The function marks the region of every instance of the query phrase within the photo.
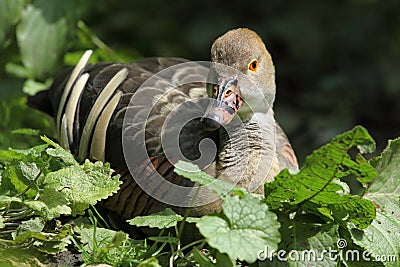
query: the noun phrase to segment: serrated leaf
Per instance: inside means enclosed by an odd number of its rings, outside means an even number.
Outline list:
[[[284,208],[296,210],[298,206],[306,207],[308,212],[319,214],[328,219],[332,217],[337,218],[339,223],[346,219],[356,224],[360,227],[367,227],[372,221],[375,215],[375,211],[372,205],[368,201],[346,194],[346,189],[339,183],[335,180],[344,178],[350,175],[355,175],[359,181],[364,183],[373,181],[377,174],[376,170],[359,154],[354,161],[347,151],[354,147],[358,147],[363,152],[369,152],[374,149],[375,143],[369,134],[363,127],[357,126],[352,130],[337,136],[328,144],[315,151],[307,157],[305,163],[298,174],[290,174],[288,170],[284,170],[276,176],[273,182],[265,184],[265,193],[266,201],[272,209]],[[360,207],[366,207],[362,217],[358,216]],[[342,216],[330,216],[333,210]]]
[[[14,245],[31,244],[30,249],[34,248],[38,250],[47,254],[54,254],[60,252],[65,251],[68,244],[70,244],[70,225],[66,225],[59,229],[55,232],[44,232],[44,221],[40,218],[36,217],[36,218],[23,222],[13,235],[14,237]]]
[[[0,150],[0,162],[9,162],[13,160],[21,160],[25,159],[27,162],[28,158],[30,160],[33,158],[40,157],[41,155],[45,150],[48,146],[49,145],[39,145],[37,146],[23,150],[10,149],[6,150]]]
[[[33,210],[35,214],[39,215],[45,219],[49,220],[60,217],[60,215],[71,215],[72,211],[69,205],[70,203],[66,200],[64,196],[58,192],[55,192],[53,188],[47,188],[43,190],[40,196],[41,199],[45,199],[45,201],[35,201],[37,200],[29,201],[24,201],[23,204]]]
[[[37,163],[31,162],[27,162],[19,161],[16,166],[16,170],[20,180],[30,187],[36,189],[37,187],[36,181],[41,173],[41,171],[36,164]]]
[[[0,192],[1,192],[19,193],[25,191],[31,183],[28,179],[24,178],[21,172],[18,168],[20,162],[17,162],[16,165],[11,165],[6,167],[2,174],[2,182],[0,188]],[[25,193],[25,194],[30,197],[34,197],[37,193],[30,189]]]
[[[279,229],[280,225],[275,214],[269,211],[266,204],[261,203],[260,199],[254,197],[247,193],[241,200],[238,196],[227,196],[222,206],[226,218],[214,216],[205,216],[200,219],[196,225],[199,229],[201,234],[205,237],[209,245],[217,249],[222,253],[226,253],[232,259],[244,260],[250,263],[256,261],[258,251],[266,247],[270,250],[276,250],[280,239]]]
[[[121,183],[118,175],[111,177],[112,171],[108,163],[97,162],[93,163],[88,160],[81,166],[77,165],[72,165],[63,169],[47,174],[44,180],[44,191],[39,200],[43,201],[47,205],[51,207],[52,203],[48,201],[48,198],[55,199],[65,199],[72,211],[72,215],[81,214],[91,205],[93,205],[98,201],[106,198],[110,196],[118,190]],[[46,193],[46,199],[43,195]]]
[[[45,142],[55,148],[50,148],[46,149],[46,153],[53,157],[61,159],[67,166],[72,165],[78,165],[78,163],[75,159],[73,155],[68,151],[61,147],[61,146],[45,136],[42,136],[41,139]]]

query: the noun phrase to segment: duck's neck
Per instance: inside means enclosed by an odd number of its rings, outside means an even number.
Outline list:
[[[243,187],[252,192],[262,192],[264,182],[272,179],[277,170],[275,152],[275,123],[273,118],[272,109],[265,113],[254,113],[248,119],[241,123],[232,123],[224,130],[220,130],[220,143],[216,168],[218,178],[226,180],[239,186]]]

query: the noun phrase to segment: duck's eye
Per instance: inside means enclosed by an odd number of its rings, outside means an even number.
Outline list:
[[[257,71],[258,67],[258,61],[256,59],[252,60],[248,65],[248,68],[249,70],[254,72]]]
[[[215,85],[213,88],[213,96],[216,97],[217,97],[218,91],[218,86]]]

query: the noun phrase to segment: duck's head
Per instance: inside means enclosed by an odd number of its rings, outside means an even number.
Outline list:
[[[207,128],[212,130],[228,124],[237,113],[242,120],[247,120],[255,112],[267,112],[272,105],[275,97],[275,69],[270,55],[263,41],[255,32],[245,28],[238,28],[230,31],[215,40],[211,49],[211,65],[207,90],[209,97],[215,99],[214,103],[210,105],[203,119]]]

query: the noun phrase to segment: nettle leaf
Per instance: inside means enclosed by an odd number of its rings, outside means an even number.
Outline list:
[[[73,155],[68,151],[61,147],[61,146],[45,136],[44,136],[40,138],[42,139],[42,140],[53,147],[54,148],[47,148],[46,151],[47,154],[56,158],[58,158],[62,160],[67,166],[74,165],[78,165],[78,163],[75,159]]]
[[[45,144],[43,145],[39,145],[28,149],[20,150],[12,149],[4,150],[0,150],[0,162],[7,163],[5,162],[10,162],[14,160],[18,160],[31,161],[36,158],[41,157],[42,154],[48,146],[49,145]]]
[[[298,206],[302,206],[306,207],[308,212],[319,214],[329,219],[329,214],[334,212],[340,215],[335,217],[340,224],[345,220],[351,221],[359,227],[364,228],[371,223],[375,215],[375,209],[370,201],[346,194],[347,188],[336,181],[354,174],[361,183],[372,182],[377,175],[376,171],[360,154],[353,160],[348,152],[351,148],[357,147],[361,153],[374,151],[375,143],[365,128],[358,126],[352,130],[337,136],[328,144],[315,151],[307,157],[303,166],[298,174],[290,174],[288,170],[284,170],[276,176],[273,182],[265,184],[265,193],[266,201],[272,209],[278,209],[284,207],[289,210],[296,210]],[[359,217],[360,213],[360,207],[364,209],[363,214],[364,218]]]
[[[40,199],[42,199],[45,201],[36,200],[28,201],[24,201],[23,204],[33,210],[37,214],[44,218],[44,219],[49,220],[60,217],[60,215],[69,215],[73,212],[69,206],[70,202],[59,192],[54,190],[54,188],[46,188],[40,195]]]
[[[106,198],[110,196],[118,190],[121,183],[119,180],[119,175],[111,177],[112,171],[108,163],[97,162],[93,163],[88,160],[81,166],[79,165],[73,165],[51,173],[47,174],[44,180],[44,191],[39,200],[51,207],[55,199],[62,199],[67,201],[71,211],[72,215],[81,214],[91,205],[93,205],[98,201]],[[60,205],[61,208],[66,205]],[[51,202],[47,200],[51,198]]]
[[[27,185],[32,188],[37,188],[37,185],[36,181],[41,173],[41,171],[37,165],[33,162],[25,162],[21,161],[16,164],[16,171],[19,179],[22,181]]]
[[[250,263],[256,261],[258,251],[267,248],[269,251],[276,250],[280,241],[280,235],[278,230],[280,225],[275,214],[269,211],[267,205],[261,202],[261,200],[249,194],[245,194],[241,200],[238,196],[226,196],[225,200],[222,206],[225,217],[211,216],[205,216],[201,218],[196,225],[199,229],[200,233],[205,237],[211,247],[218,249],[221,253],[225,253],[232,259],[244,260]]]
[[[128,220],[129,224],[132,225],[140,227],[148,227],[161,229],[174,227],[178,224],[176,223],[183,221],[184,219],[185,218],[180,215],[176,214],[172,209],[168,208],[160,212],[151,215],[143,216],[138,216],[130,220]],[[192,223],[196,222],[200,219],[198,218],[188,217],[190,218],[186,218],[186,221]]]
[[[67,245],[71,243],[70,238],[71,229],[70,225],[66,225],[56,231],[58,232],[43,232],[45,224],[42,218],[37,217],[23,222],[21,224],[13,234],[14,244],[17,245],[28,244],[39,251],[44,252],[48,254],[53,254],[67,250],[66,249]]]
[[[383,262],[385,266],[397,266],[400,259],[400,168],[400,138],[389,142],[387,147],[380,156],[370,162],[378,172],[378,176],[368,188],[364,196],[365,198],[373,201],[377,208],[377,214],[376,218],[369,227],[363,230],[356,229],[349,225],[354,243],[371,252],[372,256],[378,259],[392,256],[392,261],[387,260]],[[393,256],[397,257],[397,262],[393,261]]]

